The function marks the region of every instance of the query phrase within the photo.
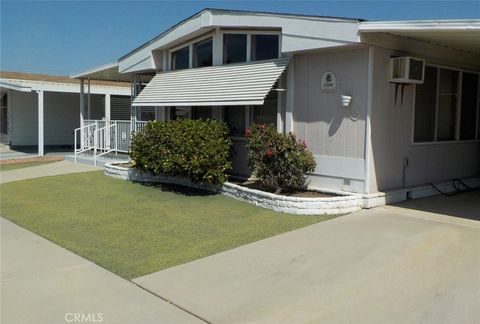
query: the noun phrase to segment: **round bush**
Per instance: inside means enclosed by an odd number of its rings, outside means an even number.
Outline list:
[[[297,141],[296,137],[292,132],[286,135],[277,132],[276,128],[272,125],[258,124],[254,124],[246,131],[249,166],[260,183],[269,191],[279,193],[283,190],[304,188],[308,174],[314,171],[316,164],[312,153],[308,151],[305,142]]]
[[[173,121],[153,121],[148,123],[142,132],[134,133],[131,146],[131,157],[134,167],[138,170],[158,175],[174,176],[186,178],[195,183],[212,184],[223,184],[227,179],[226,172],[232,167],[229,160],[231,143],[227,124],[213,120],[195,120],[181,119]]]

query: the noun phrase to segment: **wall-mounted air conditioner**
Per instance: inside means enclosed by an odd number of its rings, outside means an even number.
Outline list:
[[[408,84],[422,84],[424,80],[425,60],[407,56],[402,57],[395,57],[391,58],[391,82],[395,83]]]

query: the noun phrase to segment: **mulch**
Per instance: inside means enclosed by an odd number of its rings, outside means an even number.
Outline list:
[[[0,165],[4,165],[19,164],[37,162],[50,162],[63,161],[65,157],[61,156],[51,156],[49,157],[41,157],[21,158],[4,160],[0,160]]]

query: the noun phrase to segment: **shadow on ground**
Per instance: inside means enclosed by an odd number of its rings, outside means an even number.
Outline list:
[[[167,184],[142,183],[142,185],[153,188],[163,191],[170,192],[181,195],[186,196],[209,196],[218,195],[218,193],[213,192],[205,190],[197,189],[179,185]]]
[[[405,208],[422,211],[441,214],[456,217],[470,219],[480,221],[480,190],[477,190],[469,192],[462,193],[449,197],[440,195],[438,196],[420,199],[405,201],[394,205],[394,206]]]

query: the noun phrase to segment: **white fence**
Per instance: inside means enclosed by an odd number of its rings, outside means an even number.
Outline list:
[[[129,121],[112,120],[108,121],[104,120],[84,120],[84,126],[76,129],[74,133],[74,146],[75,162],[76,162],[78,154],[89,151],[89,152],[93,151],[94,163],[95,166],[97,157],[113,152],[116,153],[120,152],[127,153],[130,151],[131,137],[132,130],[138,132],[143,130],[147,122],[145,121],[137,121],[134,128],[131,127],[131,122]]]

